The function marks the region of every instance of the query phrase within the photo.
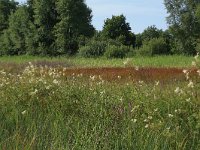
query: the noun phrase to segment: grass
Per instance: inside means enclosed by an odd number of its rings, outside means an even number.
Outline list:
[[[191,78],[190,70],[185,71],[185,76],[190,78],[180,82],[178,81],[163,83],[156,80],[149,83],[143,81],[127,80],[119,78],[113,82],[105,80],[100,76],[84,76],[81,74],[74,74],[66,75],[66,70],[64,67],[62,70],[48,66],[49,67],[39,67],[29,64],[26,68],[17,75],[4,71],[0,72],[0,136],[0,149],[31,149],[54,149],[52,150],[71,149],[81,150],[84,149],[92,150],[99,149],[134,149],[138,150],[161,149],[165,150],[172,149],[186,149],[199,150],[200,148],[200,83],[200,73],[196,72],[195,78]],[[38,60],[43,61],[47,58],[23,57],[15,58],[12,63],[24,63],[28,61]],[[74,58],[69,61],[88,67],[86,63],[82,63],[89,60],[98,61],[93,59],[80,59]],[[152,59],[162,59],[165,57],[155,57],[142,61],[147,63]],[[4,57],[1,61],[5,63],[13,58]],[[191,58],[177,57],[177,59],[185,60]],[[103,59],[97,59],[102,61],[94,65],[103,64]],[[107,65],[112,63],[108,61],[104,63]],[[111,60],[121,62],[124,60]],[[53,58],[56,62],[59,58]],[[67,58],[61,58],[62,62]]]
[[[0,63],[14,63],[21,64],[29,62],[29,61],[36,62],[40,61],[41,62],[46,62],[63,63],[63,65],[66,65],[72,67],[87,67],[85,68],[92,67],[124,67],[124,61],[126,61],[126,59],[118,59],[94,58],[89,58],[69,57],[56,57],[50,58],[44,57],[24,56],[14,56],[10,57],[6,56],[0,58]],[[145,67],[178,67],[180,68],[185,67],[189,67],[191,66],[191,62],[193,59],[193,57],[183,56],[156,56],[154,57],[136,57],[130,58],[129,63],[130,61],[130,65],[134,66]]]

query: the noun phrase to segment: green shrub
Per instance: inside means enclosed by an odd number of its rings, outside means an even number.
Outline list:
[[[138,53],[139,55],[150,56],[165,54],[165,55],[170,53],[169,47],[168,46],[166,42],[163,38],[155,38],[148,41],[145,41],[143,45],[138,51]]]
[[[130,50],[129,47],[123,46],[119,46],[112,45],[108,46],[105,53],[105,57],[110,58],[122,58],[126,57],[126,56]]]
[[[90,42],[85,46],[80,47],[79,50],[79,55],[83,57],[98,57],[103,55],[105,51],[107,45],[106,42],[102,41],[93,41],[91,42]]]

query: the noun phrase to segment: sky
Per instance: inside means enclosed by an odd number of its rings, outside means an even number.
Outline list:
[[[113,14],[114,15],[118,15],[122,14],[126,16],[127,22],[129,22],[133,32],[135,33],[139,33],[143,32],[143,30],[149,26],[154,25],[158,28],[163,30],[167,29],[167,25],[166,21],[167,13],[163,3],[163,0],[86,0],[87,5],[92,9],[92,13],[93,17],[92,23],[97,30],[102,30],[104,22],[107,18],[111,18]],[[19,2],[24,2],[27,0],[16,0]]]

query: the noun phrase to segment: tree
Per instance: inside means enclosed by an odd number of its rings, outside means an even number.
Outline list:
[[[198,4],[196,10],[195,15],[199,24],[200,24],[200,4]],[[197,42],[196,48],[197,52],[200,52],[200,37],[198,37]]]
[[[33,8],[34,16],[33,15],[34,21],[35,26],[36,24],[38,37],[38,42],[40,54],[45,55],[53,55],[56,53],[54,45],[55,41],[55,37],[53,32],[54,30],[54,28],[57,22],[57,15],[56,6],[55,4],[56,0],[33,0],[32,2],[31,0],[29,5]],[[32,5],[34,6],[31,6]]]
[[[12,11],[13,13],[16,9],[18,3],[17,3],[13,0],[0,0],[0,35],[3,31],[4,30],[8,28],[8,19],[11,13]]]
[[[129,24],[129,23],[126,22],[126,17],[123,15],[119,15],[121,16],[112,16],[112,17],[110,20],[109,18],[105,21],[102,33],[106,38],[109,38],[120,41],[123,45],[132,46],[130,45],[134,46],[135,44],[135,35],[131,32],[131,28]]]
[[[166,39],[164,39],[160,37],[161,38],[155,38],[148,40],[150,41],[145,40],[147,41],[144,41],[143,46],[139,49],[138,53],[141,55],[153,56],[156,55],[161,55],[165,54],[165,55],[170,53],[168,47],[167,49],[167,44],[165,40]]]
[[[61,54],[66,53],[70,55],[76,53],[76,52],[78,48],[78,38],[81,36],[91,37],[94,33],[94,28],[91,24],[92,15],[91,14],[92,11],[87,6],[83,0],[59,0],[61,1],[57,1],[56,5],[57,11],[59,15],[58,22],[55,27],[56,43],[57,48]]]
[[[150,26],[145,29],[142,34],[142,38],[143,42],[145,40],[150,40],[154,38],[158,38],[162,36],[163,31],[158,29],[158,27],[157,29],[155,25],[152,26]]]
[[[200,0],[165,0],[164,2],[167,10],[169,14],[168,18],[167,16],[167,21],[170,26],[170,31],[173,35],[175,38],[176,48],[179,53],[192,54],[193,54],[197,51],[195,49],[196,43],[196,39],[199,37],[200,33],[200,24],[197,20],[197,18],[195,15],[196,9],[198,5],[200,2]]]
[[[32,51],[36,49],[37,48],[33,46],[34,44],[34,38],[36,34],[32,32],[34,32],[36,30],[34,26],[30,20],[28,12],[28,8],[24,5],[25,6],[20,6],[15,12],[10,15],[9,20],[9,26],[5,33],[3,37],[4,38],[3,42],[4,44],[3,49],[4,47],[5,54],[12,55],[18,55],[22,54],[31,53],[30,51]]]

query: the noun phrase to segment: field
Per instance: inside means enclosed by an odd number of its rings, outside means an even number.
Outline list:
[[[102,58],[96,59],[70,58],[42,58],[26,56],[20,57],[4,57],[0,58],[0,130],[0,149],[4,150],[11,149],[53,149],[51,150],[72,149],[78,150],[86,149],[90,150],[101,149],[105,150],[114,149],[143,149],[141,150],[161,149],[165,150],[174,149],[180,150],[185,149],[200,150],[200,71],[198,66],[199,58],[179,56],[167,56],[148,58],[115,59],[111,60]]]

